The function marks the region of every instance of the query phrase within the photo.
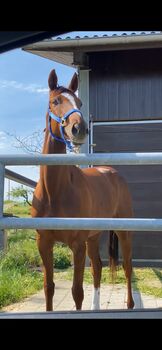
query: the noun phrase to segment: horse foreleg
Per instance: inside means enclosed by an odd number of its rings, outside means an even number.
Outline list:
[[[79,244],[75,242],[73,245],[72,249],[73,251],[74,271],[73,279],[72,292],[73,298],[75,302],[76,308],[78,310],[80,310],[82,307],[82,303],[84,298],[83,283],[84,269],[85,265],[86,247],[85,243],[83,243]]]
[[[100,308],[100,285],[102,269],[102,264],[99,253],[99,243],[98,239],[96,240],[89,240],[87,243],[87,252],[90,259],[91,265],[91,272],[93,277],[93,281],[94,285],[92,299],[91,310],[99,310]]]
[[[53,241],[48,239],[47,238],[47,233],[45,233],[45,238],[43,234],[37,236],[37,243],[39,251],[40,254],[43,262],[44,276],[44,289],[46,301],[46,311],[52,311],[53,309],[53,302],[54,288],[55,286],[53,280]]]
[[[131,240],[132,242],[131,233],[129,232],[118,232],[120,231],[116,232],[116,233],[119,239],[121,246],[122,253],[123,259],[123,268],[125,273],[127,284],[127,307],[129,308],[133,308],[134,306],[134,301],[132,295],[132,288],[131,284],[132,274],[132,247]]]

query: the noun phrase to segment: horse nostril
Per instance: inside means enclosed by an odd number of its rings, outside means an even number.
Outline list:
[[[80,129],[79,124],[74,124],[72,128],[72,132],[73,136],[75,136],[79,134]]]

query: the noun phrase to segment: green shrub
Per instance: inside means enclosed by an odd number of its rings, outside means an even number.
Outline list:
[[[22,233],[20,237],[19,235],[19,240],[20,241],[16,240],[16,234],[14,239],[10,239],[7,254],[0,254],[0,266],[3,272],[10,269],[17,268],[23,270],[32,268],[32,271],[35,267],[42,266],[42,262],[37,246],[36,241],[34,240],[26,239],[24,231],[24,237]],[[54,267],[60,269],[65,269],[71,265],[71,253],[70,249],[66,246],[60,243],[59,243],[54,246]]]
[[[23,241],[18,242],[14,243],[11,243],[8,252],[1,257],[0,265],[3,271],[8,270],[14,268],[19,268],[24,269],[32,267],[40,266],[41,262],[41,260],[36,244],[36,242],[32,240],[25,240]]]
[[[6,271],[2,271],[0,266],[0,309],[5,306],[15,302],[19,301],[28,296],[35,293],[39,290],[42,289],[43,283],[43,275],[40,273],[34,271],[32,272],[27,271],[25,272],[18,268],[14,269],[14,268],[11,269]]]
[[[7,240],[8,250],[12,244],[13,243],[19,242],[20,244],[20,241],[29,240],[29,241],[33,240],[34,241],[36,240],[35,235],[36,237],[36,232],[32,230],[24,229],[20,229],[14,230],[16,229],[9,229],[11,230],[6,230],[7,232]],[[33,244],[36,245],[36,244],[37,243]]]
[[[69,248],[65,246],[57,244],[54,248],[54,267],[60,269],[64,269],[69,267],[70,265],[71,267],[71,252]]]

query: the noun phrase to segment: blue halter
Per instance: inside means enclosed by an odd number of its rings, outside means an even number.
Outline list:
[[[50,111],[50,109],[48,109],[49,119],[49,131],[52,138],[58,141],[62,142],[66,145],[69,150],[72,150],[73,148],[73,147],[70,141],[66,139],[65,140],[64,131],[64,123],[70,115],[76,112],[79,113],[83,118],[82,112],[80,110],[76,109],[72,109],[65,114],[62,118],[57,116]],[[61,137],[57,136],[52,132],[51,123],[51,118],[55,120],[59,125]]]

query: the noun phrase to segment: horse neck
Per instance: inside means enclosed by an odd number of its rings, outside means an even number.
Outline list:
[[[55,195],[60,192],[60,189],[64,189],[67,186],[70,179],[70,171],[71,167],[69,166],[62,166],[57,165],[53,166],[48,166],[44,165],[46,166],[40,166],[40,177],[41,181],[44,185],[47,194],[50,198],[50,194]],[[62,154],[66,153],[66,147],[64,143],[51,139],[51,137],[47,131],[43,148],[43,154]]]

